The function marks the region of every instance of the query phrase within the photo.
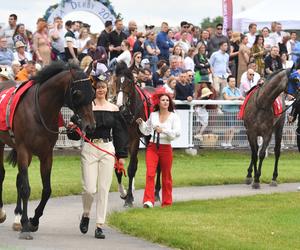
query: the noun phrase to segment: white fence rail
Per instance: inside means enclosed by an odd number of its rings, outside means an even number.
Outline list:
[[[208,124],[203,133],[203,138],[195,137],[196,134],[198,134],[201,127],[201,119],[199,119],[199,111],[197,111],[199,105],[241,105],[242,101],[209,100],[193,100],[192,102],[180,101],[175,100],[175,105],[189,105],[189,109],[178,109],[176,110],[181,120],[182,129],[180,137],[172,143],[173,147],[178,148],[188,148],[196,146],[215,148],[220,147],[225,141],[225,133],[232,127],[234,131],[234,134],[232,144],[235,148],[245,148],[249,147],[245,128],[242,120],[238,120],[236,116],[232,116],[228,117],[228,114],[219,112],[215,109],[208,110]],[[296,145],[296,136],[295,132],[296,128],[296,124],[289,124],[286,122],[283,132],[283,145],[287,147],[292,147]],[[68,140],[67,135],[61,134],[58,139],[56,147],[61,148],[79,147],[81,143]],[[67,108],[63,108],[62,113],[65,120],[68,122],[73,112]],[[270,145],[274,145],[274,139],[273,138]],[[291,111],[287,110],[286,115]],[[142,143],[140,147],[143,147]]]

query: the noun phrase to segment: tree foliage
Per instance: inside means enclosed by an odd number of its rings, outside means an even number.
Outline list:
[[[202,29],[206,29],[210,27],[215,28],[215,26],[219,23],[223,23],[223,18],[222,16],[218,16],[212,19],[209,18],[211,17],[204,18],[200,24]]]

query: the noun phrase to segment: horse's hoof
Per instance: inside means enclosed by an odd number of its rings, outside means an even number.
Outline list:
[[[5,211],[1,209],[0,212],[0,224],[4,222],[6,219],[6,212]]]
[[[20,232],[19,239],[30,240],[34,239],[32,238],[34,237],[32,237],[30,232]]]
[[[12,228],[14,231],[21,231],[22,227],[21,223],[13,223]]]
[[[127,208],[132,208],[133,206],[133,202],[132,201],[128,201],[126,200],[124,204],[124,207]]]
[[[120,196],[121,199],[126,200],[127,198],[127,193],[125,196],[121,195]]]
[[[34,219],[30,218],[28,224],[29,230],[32,232],[36,232],[38,230],[39,226],[37,223],[37,225],[33,225],[33,220]]]
[[[251,177],[246,177],[245,182],[245,184],[249,185],[253,182],[253,178]]]
[[[260,183],[255,182],[252,184],[252,188],[255,189],[260,189]]]
[[[272,180],[270,184],[270,186],[275,187],[279,186],[278,185],[276,181]]]

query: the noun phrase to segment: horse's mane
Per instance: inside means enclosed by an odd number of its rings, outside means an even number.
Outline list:
[[[37,73],[38,74],[31,79],[34,80],[36,84],[42,84],[55,75],[56,75],[66,70],[70,70],[73,69],[77,71],[82,71],[79,67],[79,66],[72,64],[67,64],[64,62],[60,61],[56,61],[45,67],[40,71]]]
[[[284,70],[285,69],[279,69],[275,71],[274,72],[267,76],[266,80],[269,81],[276,75],[280,72]]]
[[[124,76],[128,78],[133,81],[134,81],[134,77],[131,71],[127,66],[126,63],[121,61],[121,62],[117,64],[115,71],[115,75],[118,77],[120,76]]]

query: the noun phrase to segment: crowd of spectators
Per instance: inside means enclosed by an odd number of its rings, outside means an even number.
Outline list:
[[[125,28],[122,20],[118,19],[114,22],[106,21],[104,30],[95,35],[90,32],[90,25],[79,21],[66,21],[64,24],[62,18],[56,17],[53,24],[49,24],[42,18],[37,19],[36,31],[32,32],[26,29],[26,24],[19,23],[16,14],[10,14],[7,27],[0,28],[0,62],[1,70],[7,79],[21,81],[28,79],[40,69],[54,60],[61,60],[78,64],[85,70],[92,61],[95,73],[100,72],[114,67],[116,63],[123,61],[132,70],[136,83],[142,87],[146,86],[161,87],[171,94],[174,99],[188,101],[195,99],[228,99],[230,88],[228,79],[234,78],[235,89],[242,98],[262,78],[266,77],[278,69],[291,67],[298,60],[300,53],[296,32],[284,32],[280,23],[274,21],[270,27],[265,27],[261,30],[257,30],[257,25],[253,23],[249,25],[249,31],[244,34],[230,30],[223,34],[223,25],[220,23],[208,29],[204,29],[182,20],[179,29],[170,28],[167,22],[162,22],[160,29],[150,25],[141,30],[133,19]],[[227,112],[222,107],[214,105],[208,105],[204,108],[214,108],[220,113]],[[202,134],[195,136],[200,139]],[[179,106],[184,109],[189,106]],[[205,94],[201,93],[204,88]]]

